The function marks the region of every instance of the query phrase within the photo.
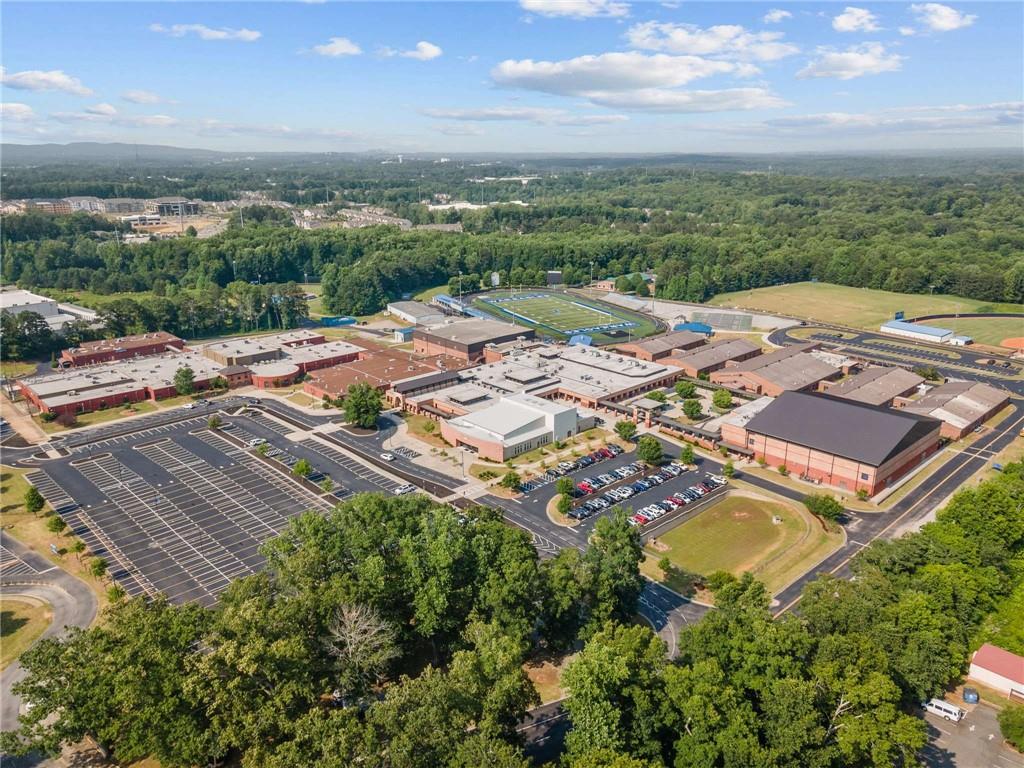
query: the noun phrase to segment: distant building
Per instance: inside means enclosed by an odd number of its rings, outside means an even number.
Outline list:
[[[918,400],[896,399],[896,407],[909,412],[939,419],[943,422],[942,436],[955,441],[962,438],[996,414],[1009,403],[1008,393],[986,384],[966,381],[950,381],[930,390]]]
[[[81,346],[63,350],[60,360],[61,365],[76,367],[163,353],[173,349],[182,350],[185,342],[172,334],[162,331],[155,332],[103,340],[83,342]]]
[[[457,370],[465,364],[462,360],[449,357],[437,357],[419,358],[410,353],[391,349],[363,350],[357,359],[311,372],[304,383],[304,391],[316,399],[322,399],[325,395],[333,399],[343,396],[351,384],[366,383],[383,392],[387,391],[395,381],[401,380],[438,371]]]
[[[986,643],[973,654],[968,674],[969,678],[990,687],[1012,699],[1024,702],[1024,657],[1010,652],[992,644]]]
[[[62,331],[66,325],[76,320],[96,320],[96,313],[92,311],[60,304],[55,300],[13,287],[2,287],[0,291],[0,312],[16,316],[23,312],[33,312],[42,316],[50,328],[56,332]]]
[[[784,392],[791,391],[815,390],[821,382],[841,377],[841,369],[810,353],[817,348],[813,343],[786,347],[765,355],[757,356],[739,363],[729,364],[710,375],[710,380],[714,383],[733,388],[776,397]]]
[[[70,215],[73,211],[71,204],[65,200],[61,199],[35,199],[28,202],[28,208],[37,212],[52,215]]]
[[[173,217],[198,215],[201,211],[201,203],[197,201],[190,201],[181,197],[161,197],[146,201],[146,210],[151,213],[155,213],[163,217]]]
[[[893,320],[885,323],[880,327],[880,332],[927,342],[938,343],[948,342],[954,335],[951,330],[902,321]]]
[[[125,214],[145,211],[145,201],[140,199],[124,198],[109,198],[102,201],[102,212],[110,214]]]
[[[936,453],[939,447],[941,422],[936,419],[911,413],[868,405],[823,394],[789,391],[767,404],[744,424],[723,422],[721,428],[723,444],[735,446],[772,466],[784,466],[796,476],[850,492],[864,491],[873,496],[888,487]]]
[[[486,408],[441,422],[441,436],[455,447],[465,447],[492,461],[501,462],[559,440],[563,440],[576,433],[579,421],[578,413],[575,407],[520,393],[501,397],[497,403]]]
[[[162,220],[160,214],[135,214],[123,216],[119,218],[120,223],[133,227],[138,226],[151,226],[160,224]]]
[[[387,304],[387,313],[416,325],[438,325],[445,322],[446,316],[437,306],[433,306],[417,301],[400,301]]]
[[[64,199],[71,207],[72,211],[100,212],[104,211],[103,202],[99,197],[85,196],[64,197]]]
[[[437,355],[450,355],[471,362],[475,362],[483,359],[485,347],[489,344],[499,344],[520,338],[533,339],[536,335],[533,329],[486,319],[468,319],[430,328],[417,328],[413,335],[414,351],[418,354],[430,356]]]
[[[621,353],[646,361],[656,361],[667,357],[677,350],[691,350],[706,345],[706,337],[685,330],[666,334],[652,338],[625,344],[617,345],[616,349]]]

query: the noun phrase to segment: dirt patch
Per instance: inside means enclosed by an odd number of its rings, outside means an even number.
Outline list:
[[[341,429],[355,436],[364,437],[376,434],[378,431],[377,427],[371,428],[364,428],[351,425],[342,425]]]
[[[661,542],[655,538],[648,539],[647,545],[649,548],[657,552],[661,553],[669,551],[671,547]]]

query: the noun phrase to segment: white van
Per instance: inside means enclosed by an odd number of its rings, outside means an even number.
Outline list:
[[[958,722],[966,715],[965,711],[941,699],[933,698],[922,706],[926,711],[943,718],[948,721]]]

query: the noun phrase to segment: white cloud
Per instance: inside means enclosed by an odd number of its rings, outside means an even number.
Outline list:
[[[253,42],[262,37],[261,32],[244,28],[212,28],[202,24],[175,24],[169,27],[159,23],[154,23],[149,26],[150,31],[165,34],[171,37],[180,38],[192,34],[202,40],[211,41],[230,41]]]
[[[567,17],[577,19],[604,17],[621,18],[629,15],[629,4],[612,0],[520,0],[520,7],[529,12],[548,17]]]
[[[764,23],[779,23],[788,18],[792,18],[792,13],[788,11],[779,9],[770,9],[763,18]]]
[[[634,25],[626,32],[626,38],[633,47],[679,54],[731,56],[766,61],[774,61],[799,52],[799,48],[793,44],[781,42],[782,32],[750,32],[740,25],[717,25],[705,29],[694,25],[656,22],[651,21]]]
[[[484,131],[479,126],[466,124],[461,124],[447,125],[436,126],[435,130],[443,134],[451,136],[480,136],[484,135]]]
[[[847,6],[842,13],[833,18],[832,25],[833,29],[840,32],[854,32],[861,31],[865,32],[876,31],[880,29],[876,15],[866,9],[855,7]]]
[[[214,119],[206,119],[199,122],[197,133],[204,136],[233,136],[237,135],[266,136],[297,140],[324,139],[338,139],[347,140],[353,138],[357,135],[350,131],[338,129],[305,129],[293,128],[287,125],[248,124],[227,122]]]
[[[23,123],[35,121],[36,115],[30,106],[23,103],[11,102],[0,103],[0,118],[4,121]]]
[[[322,56],[332,57],[353,56],[362,54],[362,50],[358,44],[345,37],[331,37],[328,43],[314,46],[312,51]]]
[[[934,32],[941,32],[952,31],[970,26],[978,19],[976,15],[965,14],[951,7],[938,3],[911,4],[911,10],[928,30]]]
[[[608,124],[628,121],[628,116],[612,114],[588,115],[577,115],[563,109],[535,107],[498,107],[467,109],[452,109],[430,108],[421,110],[422,114],[436,118],[469,122],[529,122],[539,125],[588,126]]]
[[[58,122],[69,124],[76,123],[97,123],[130,127],[141,127],[154,128],[174,126],[180,123],[179,119],[166,115],[129,115],[121,114],[110,104],[102,103],[87,108],[81,112],[59,112],[51,113],[50,117]]]
[[[902,36],[912,36],[916,34],[916,30],[912,27],[906,26],[900,26],[898,29],[899,34]]]
[[[85,108],[85,112],[95,115],[104,116],[112,116],[117,114],[117,109],[108,103],[100,103],[95,105]]]
[[[94,92],[82,84],[80,80],[67,74],[61,70],[44,71],[40,70],[28,70],[9,74],[0,66],[0,83],[8,87],[21,90],[42,91],[59,91],[82,96],[90,95]]]
[[[797,73],[798,78],[820,78],[827,77],[848,80],[867,75],[873,75],[900,70],[906,57],[888,52],[883,44],[875,42],[868,42],[839,51],[826,47],[818,47],[817,58],[808,63],[808,65]]]
[[[824,113],[780,118],[764,121],[764,126],[782,131],[797,132],[817,132],[823,129],[847,133],[951,133],[974,132],[979,129],[1012,130],[1024,122],[1024,110],[1019,104],[1014,108],[991,110],[989,105],[970,106],[958,105],[954,108],[923,108],[921,112],[934,111],[959,113],[951,115],[937,115],[917,114],[895,117],[887,110],[874,113]]]
[[[611,93],[590,93],[589,98],[593,103],[612,108],[655,113],[698,113],[779,108],[789,105],[785,100],[765,89],[759,88],[745,88],[714,90],[694,90],[690,91],[653,88]]]
[[[709,60],[694,56],[671,56],[663,54],[650,55],[637,52],[625,52],[583,56],[561,61],[507,60],[498,64],[491,72],[494,81],[499,85],[559,95],[573,95],[582,96],[595,91],[620,91],[641,88],[682,86],[694,80],[716,74],[734,72],[736,65],[729,62]]]
[[[379,48],[378,54],[385,57],[392,57],[396,56],[424,61],[428,61],[439,57],[443,54],[443,50],[438,46],[427,41],[419,41],[416,45],[414,49],[401,51],[386,47]]]
[[[121,95],[122,99],[129,102],[139,104],[156,104],[162,101],[161,97],[156,93],[145,90],[138,89],[125,91]]]

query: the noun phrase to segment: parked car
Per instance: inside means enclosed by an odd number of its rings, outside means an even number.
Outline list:
[[[255,438],[250,440],[246,442],[247,447],[253,448],[267,443],[267,440],[263,438]]]
[[[416,490],[415,486],[411,484],[405,484],[397,487],[393,490],[394,495],[403,495],[412,492]]]
[[[941,699],[934,698],[929,701],[922,704],[923,708],[928,712],[943,717],[946,721],[958,722],[963,718],[966,712],[960,708]]]

